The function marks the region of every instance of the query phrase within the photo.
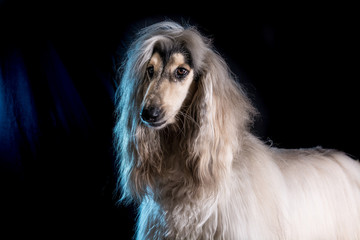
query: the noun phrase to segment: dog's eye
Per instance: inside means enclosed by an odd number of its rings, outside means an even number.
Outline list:
[[[147,72],[150,78],[152,78],[154,74],[154,67],[153,66],[149,66],[147,69]]]
[[[180,67],[176,69],[175,72],[175,77],[180,80],[186,77],[189,72],[187,69]]]

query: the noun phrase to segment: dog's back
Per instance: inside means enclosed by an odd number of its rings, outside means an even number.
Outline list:
[[[234,169],[237,181],[229,179],[229,183],[233,189],[229,192],[236,196],[230,197],[239,200],[240,204],[232,201],[224,202],[224,204],[233,204],[233,209],[229,212],[242,228],[240,239],[267,239],[271,236],[276,239],[360,239],[360,164],[342,153],[334,150],[328,150],[320,148],[291,150],[269,148],[253,138],[251,139],[245,155],[239,155],[234,164]],[[238,214],[233,210],[237,208]]]
[[[288,198],[288,208],[289,222],[293,224],[290,238],[307,239],[360,239],[360,165],[355,161],[344,154],[333,150],[316,149],[308,149],[288,151],[277,151],[280,161],[279,166],[286,182]]]

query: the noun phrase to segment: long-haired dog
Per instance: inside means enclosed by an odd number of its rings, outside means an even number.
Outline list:
[[[185,27],[173,22],[161,22],[145,28],[139,32],[135,41],[130,45],[120,74],[121,80],[117,93],[116,108],[117,118],[114,135],[119,167],[119,185],[122,191],[122,200],[128,203],[133,201],[139,204],[136,234],[137,239],[301,239],[360,239],[360,166],[358,162],[335,150],[326,150],[321,148],[292,150],[278,149],[266,145],[249,132],[256,112],[221,56],[213,48],[210,41],[192,27]]]

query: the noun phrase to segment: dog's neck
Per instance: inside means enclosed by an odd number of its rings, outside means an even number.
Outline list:
[[[191,154],[186,138],[188,138],[187,134],[192,134],[185,129],[180,129],[179,126],[173,125],[164,130],[161,135],[162,156],[162,165],[161,172],[157,178],[157,188],[153,190],[160,191],[154,195],[164,199],[168,197],[172,199],[176,198],[183,199],[185,194],[186,197],[195,198],[212,195],[216,189],[217,184],[210,184],[214,187],[209,189],[209,185],[205,183],[198,183],[194,173],[195,169],[189,168],[187,160]],[[187,191],[184,189],[191,189],[191,191]],[[181,118],[180,121],[184,121]]]

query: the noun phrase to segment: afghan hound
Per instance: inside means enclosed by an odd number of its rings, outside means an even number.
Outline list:
[[[120,202],[138,204],[139,209],[136,231],[136,239],[226,239],[360,239],[360,164],[341,152],[319,148],[288,150],[268,146],[251,133],[252,123],[257,112],[222,57],[214,48],[210,40],[200,34],[196,28],[169,21],[165,21],[146,27],[140,31],[128,49],[119,73],[121,79],[116,95],[116,124],[114,128],[114,145],[116,149],[119,176],[118,185],[121,191]]]

